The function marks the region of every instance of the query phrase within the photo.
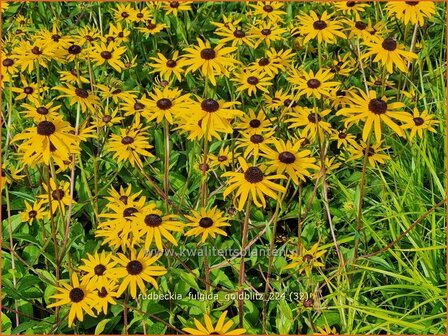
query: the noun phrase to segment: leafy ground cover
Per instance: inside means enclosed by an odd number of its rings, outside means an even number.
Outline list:
[[[446,334],[445,128],[446,124],[446,4],[429,2],[180,2],[2,2],[2,176],[2,333],[86,334]]]

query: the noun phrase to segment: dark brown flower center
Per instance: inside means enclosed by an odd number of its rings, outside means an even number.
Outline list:
[[[45,136],[49,136],[56,132],[56,126],[50,121],[41,121],[37,126],[37,133],[40,135]]]
[[[28,94],[32,94],[34,91],[35,90],[31,87],[29,86],[24,88],[24,93],[30,95]]]
[[[76,45],[75,44],[71,45],[68,49],[68,52],[73,55],[76,55],[80,53],[82,49],[81,48],[79,45]]]
[[[247,78],[247,83],[251,85],[257,85],[259,83],[259,79],[257,77],[251,76]]]
[[[139,110],[143,110],[145,107],[145,105],[139,102],[138,102],[134,104],[134,110],[138,111]]]
[[[264,177],[264,175],[262,171],[257,167],[250,167],[245,171],[244,176],[247,181],[251,183],[258,183],[262,181]]]
[[[207,217],[202,217],[204,218],[201,218],[199,222],[199,226],[203,228],[208,228],[212,226],[214,222],[213,221],[211,218]]]
[[[102,276],[106,270],[106,267],[104,265],[100,264],[99,264],[94,267],[94,271],[95,275],[100,276]]]
[[[119,199],[122,203],[123,202],[126,206],[128,201],[128,196],[126,195],[121,195]]]
[[[112,58],[112,53],[109,51],[102,51],[100,54],[101,57],[107,60]]]
[[[143,18],[144,17],[143,13],[139,13],[135,16],[138,18]]]
[[[31,218],[35,218],[37,215],[37,211],[33,210],[32,210],[28,212],[28,216]]]
[[[103,122],[108,123],[112,120],[112,117],[110,115],[107,115],[103,116],[102,120]]]
[[[152,30],[156,28],[158,26],[150,21],[146,24],[146,27],[148,30]]]
[[[52,37],[51,37],[53,41],[58,42],[59,42],[59,41],[61,38],[62,37],[58,34],[53,34]]]
[[[386,113],[387,109],[387,103],[381,99],[375,98],[371,100],[370,101],[368,105],[368,109],[373,113],[378,115]]]
[[[129,14],[126,12],[122,12],[121,15],[121,17],[125,18],[129,17]]]
[[[87,41],[91,42],[95,39],[93,37],[89,35],[85,35],[84,37]]]
[[[413,120],[416,126],[420,126],[424,124],[424,119],[420,117],[417,117],[413,118]]]
[[[382,43],[383,50],[384,49],[388,51],[393,51],[397,49],[397,43],[395,39],[391,37],[387,37]]]
[[[133,143],[134,142],[134,138],[133,138],[129,136],[126,136],[122,138],[121,143],[124,145],[129,145]]]
[[[152,227],[157,227],[161,225],[163,221],[161,217],[159,215],[155,214],[148,214],[150,215],[146,215],[144,221],[147,226]]]
[[[336,95],[336,96],[341,97],[342,97],[346,96],[346,92],[343,90],[337,90]]]
[[[70,70],[70,72],[73,76],[77,76],[78,74],[78,73],[75,69],[71,69],[73,70]]]
[[[203,163],[199,164],[199,168],[201,172],[202,171],[203,173],[207,172],[210,168],[208,164],[206,163]]]
[[[307,82],[307,86],[312,89],[315,89],[320,87],[321,83],[318,79],[313,78],[313,79],[308,80]]]
[[[406,1],[405,3],[411,6],[415,6],[420,3],[419,2],[419,1]]]
[[[304,307],[309,308],[313,307],[314,303],[313,299],[306,299],[308,300],[304,300],[303,303]]]
[[[313,260],[313,256],[310,254],[305,254],[303,257],[303,261],[305,262],[309,262]]]
[[[98,296],[101,298],[103,298],[107,296],[108,294],[107,289],[106,291],[105,287],[102,287],[101,290],[98,290]]]
[[[263,136],[258,134],[255,134],[250,137],[250,141],[255,144],[258,144],[263,142],[264,141],[264,137]]]
[[[42,53],[42,52],[39,47],[36,46],[32,48],[31,52],[35,55],[41,55]]]
[[[170,59],[170,61],[169,59],[166,63],[166,66],[172,68],[176,67],[177,63],[175,60]]]
[[[268,13],[272,12],[274,10],[272,6],[270,5],[264,5],[263,8],[264,11]]]
[[[371,147],[369,147],[367,151],[367,156],[370,157],[374,155],[375,155],[375,150]],[[365,147],[362,151],[364,156],[366,154],[366,150]]]
[[[84,298],[84,291],[80,288],[74,288],[70,291],[69,296],[70,300],[74,303],[77,303],[83,300]]]
[[[173,8],[178,8],[179,6],[180,5],[178,1],[171,1],[170,3],[170,7]]]
[[[14,62],[11,58],[7,58],[2,61],[2,65],[6,67],[12,66],[14,63]]]
[[[289,107],[294,107],[298,104],[297,103],[292,101],[292,100],[288,98],[288,100],[287,98],[284,102],[284,106]]]
[[[130,208],[126,208],[123,212],[123,217],[129,217],[133,215],[135,213],[139,211],[137,209],[133,207],[128,207]]]
[[[261,32],[262,35],[267,36],[271,34],[271,29],[270,29],[264,28],[266,29],[262,29]]]
[[[212,48],[206,48],[202,50],[201,49],[200,55],[202,59],[209,60],[214,59],[216,57],[216,53],[214,49]]]
[[[288,151],[283,151],[285,152],[281,152],[278,157],[279,161],[286,164],[291,164],[295,162],[296,158],[294,154]]]
[[[327,26],[326,22],[321,20],[318,20],[313,23],[313,28],[317,30],[322,30],[326,28],[327,28]]]
[[[269,65],[270,62],[269,59],[262,57],[264,58],[261,58],[258,62],[259,66],[265,66]]]
[[[347,136],[347,134],[343,132],[339,132],[338,134],[338,138],[341,139],[345,139]]]
[[[346,4],[347,7],[351,7],[355,6],[356,2],[354,1],[347,1]]]
[[[159,109],[164,110],[170,109],[172,106],[172,102],[171,100],[166,98],[161,98],[163,99],[158,100],[156,104]]]
[[[123,33],[122,31],[118,33],[118,37],[123,38],[124,36],[124,31]]]
[[[47,115],[49,113],[48,109],[44,106],[41,106],[37,108],[36,111],[39,114],[43,115]]]
[[[79,97],[84,99],[88,98],[89,94],[87,90],[83,88],[76,88],[75,90],[75,94]]]
[[[219,110],[219,104],[216,100],[210,99],[205,99],[201,104],[201,106],[202,110],[203,110],[210,113],[215,112],[218,110]]]
[[[308,121],[312,123],[315,123],[321,121],[321,116],[318,114],[314,113],[310,113],[308,116]]]
[[[63,199],[63,198],[65,194],[63,190],[61,189],[57,189],[53,191],[52,194],[51,193],[53,199],[58,201]]]
[[[247,35],[241,30],[238,29],[233,32],[234,37],[239,38],[243,38]]]
[[[256,128],[260,127],[261,123],[261,121],[257,119],[252,119],[249,123],[250,127],[255,128]]]
[[[356,21],[355,26],[357,29],[362,30],[366,29],[367,28],[367,24],[361,21]]]
[[[116,89],[111,92],[113,95],[117,95],[121,93],[122,91],[122,90],[118,88],[119,89]]]
[[[133,260],[129,262],[126,267],[127,271],[130,275],[136,275],[140,274],[143,270],[143,266],[141,262],[137,260]]]
[[[219,162],[223,162],[227,160],[227,156],[221,155],[219,156],[217,157],[219,158],[217,158]]]

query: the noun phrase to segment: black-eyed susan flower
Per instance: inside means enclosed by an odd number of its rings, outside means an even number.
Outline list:
[[[152,19],[146,21],[143,27],[138,27],[137,30],[143,33],[147,36],[151,36],[161,32],[161,31],[167,27],[164,23],[158,23]]]
[[[5,184],[9,185],[13,183],[15,181],[19,181],[25,177],[26,176],[19,173],[25,168],[23,167],[17,167],[10,165],[8,165],[8,162],[4,162],[1,167],[1,174],[0,183],[2,191]]]
[[[230,133],[228,129],[219,128],[219,125],[212,128],[206,128],[205,131],[202,125],[202,120],[198,120],[196,117],[190,118],[183,116],[181,116],[181,120],[179,122],[179,126],[174,129],[175,131],[179,131],[181,134],[188,133],[188,140],[192,141],[195,140],[200,140],[205,138],[210,141],[214,138],[221,141],[221,136],[218,132]]]
[[[96,27],[89,26],[85,26],[77,29],[75,34],[73,37],[73,44],[81,47],[85,45],[89,46],[94,42],[98,41],[100,37],[100,33]]]
[[[273,142],[273,138],[274,132],[271,131],[263,134],[259,133],[254,133],[250,134],[241,132],[242,137],[238,140],[238,144],[236,149],[243,148],[244,150],[243,156],[246,158],[251,154],[254,158],[258,158],[260,150],[263,150],[265,146]]]
[[[298,105],[298,97],[296,97],[292,94],[287,91],[283,93],[283,87],[274,92],[274,95],[270,94],[265,94],[263,97],[266,104],[266,109],[273,110],[282,109],[282,115],[285,110],[289,110],[294,107]]]
[[[346,125],[350,125],[353,123],[365,122],[363,129],[362,136],[363,140],[366,142],[373,128],[376,140],[378,143],[382,138],[382,123],[384,123],[400,136],[405,136],[402,128],[392,119],[396,119],[402,121],[406,121],[408,116],[406,112],[400,111],[400,109],[404,108],[404,104],[400,102],[389,103],[385,96],[378,98],[376,92],[372,90],[367,94],[360,90],[360,95],[353,95],[352,98],[353,105],[340,110],[335,114],[345,116],[345,121]]]
[[[410,129],[409,139],[412,140],[417,134],[421,138],[423,138],[423,132],[426,131],[436,132],[435,126],[440,122],[434,119],[434,115],[429,114],[426,109],[421,112],[415,107],[411,116],[410,113],[406,119],[405,117],[404,123],[401,127],[404,129]]]
[[[298,96],[306,95],[308,97],[312,96],[318,98],[331,96],[332,91],[340,85],[340,83],[336,81],[331,81],[335,75],[331,71],[331,69],[319,69],[315,74],[313,70],[311,70],[308,72],[294,69],[290,78],[289,76],[289,81],[293,84]]]
[[[191,10],[191,7],[192,1],[185,1],[182,0],[178,1],[171,1],[165,2],[162,4],[162,8],[165,12],[167,16],[171,14],[175,16],[177,16],[179,12],[183,11],[187,11]]]
[[[119,46],[112,42],[107,44],[101,43],[95,43],[90,50],[90,56],[97,66],[103,65],[105,63],[109,65],[118,72],[121,72],[124,67],[124,62],[120,59],[126,50],[126,46]]]
[[[147,288],[146,287],[145,282],[149,282],[154,288],[158,289],[158,285],[156,280],[154,277],[165,275],[167,272],[166,267],[153,265],[160,257],[160,255],[150,256],[145,255],[145,250],[141,249],[138,253],[135,249],[131,249],[129,257],[121,253],[115,258],[119,266],[114,270],[114,274],[121,282],[117,294],[120,295],[129,287],[131,296],[134,300],[137,296],[137,286],[142,293],[146,293]]]
[[[347,162],[355,160],[363,159],[365,155],[367,155],[368,161],[371,167],[374,167],[376,162],[383,164],[385,161],[390,159],[389,155],[382,153],[390,147],[381,147],[381,142],[376,143],[368,145],[363,141],[361,141],[361,144],[356,144],[351,147],[347,147],[350,154],[349,159],[348,157]]]
[[[39,85],[39,83],[35,83],[31,81],[27,80],[23,74],[21,74],[21,85],[15,87],[11,87],[11,91],[18,94],[15,98],[17,100],[28,99],[26,100],[40,102],[42,98],[42,94],[48,90],[48,87],[44,85]]]
[[[326,250],[319,249],[319,243],[315,243],[310,250],[303,249],[295,255],[293,254],[288,257],[293,261],[282,269],[286,269],[297,268],[300,275],[304,271],[308,277],[314,268],[319,267],[324,267],[325,265],[319,260],[326,252]]]
[[[436,9],[434,2],[430,1],[395,1],[391,2],[388,2],[385,7],[387,11],[390,16],[395,16],[405,24],[411,23],[412,24],[418,24],[419,26],[423,26],[426,19],[430,19],[435,13]]]
[[[119,191],[115,190],[113,187],[108,190],[109,196],[105,197],[109,202],[108,207],[112,209],[113,208],[109,205],[113,205],[115,204],[119,206],[122,205],[126,205],[129,203],[131,204],[138,198],[142,191],[140,191],[136,193],[132,193],[132,186],[128,185],[126,191],[122,185],[120,185]]]
[[[228,147],[224,147],[220,148],[219,152],[217,155],[209,153],[209,158],[212,166],[219,166],[220,170],[225,170],[233,161],[234,158],[237,158],[238,154],[234,152],[227,146]]]
[[[45,120],[50,119],[54,119],[60,116],[58,112],[61,106],[59,105],[54,105],[54,102],[50,102],[46,104],[40,104],[36,101],[32,101],[31,104],[24,103],[22,106],[25,109],[21,112],[28,118],[32,119],[38,123]]]
[[[254,15],[259,16],[264,20],[272,21],[273,22],[282,21],[282,17],[287,13],[282,10],[283,5],[281,2],[267,1],[259,2],[255,4],[248,5],[252,8],[252,12],[251,10],[250,15]]]
[[[173,124],[175,119],[181,115],[191,113],[191,104],[189,94],[182,94],[181,90],[177,89],[171,89],[166,87],[162,90],[155,88],[153,93],[149,93],[149,99],[145,98],[140,99],[146,108],[142,114],[148,121],[155,120],[158,124],[165,120],[170,124]]]
[[[138,236],[144,243],[144,248],[148,251],[153,242],[154,242],[159,251],[163,251],[163,246],[164,244],[162,238],[166,239],[175,246],[177,246],[178,242],[171,232],[183,232],[183,224],[178,220],[178,216],[169,214],[165,215],[157,208],[155,204],[148,204],[139,212],[134,214],[133,221],[138,229]]]
[[[184,59],[179,57],[179,51],[175,51],[170,59],[166,57],[161,53],[157,53],[157,57],[151,57],[152,62],[148,65],[153,69],[150,73],[159,73],[162,79],[169,80],[174,76],[178,81],[182,81],[182,75],[184,72],[183,68],[184,66]]]
[[[418,58],[416,54],[412,52],[404,50],[404,46],[399,44],[393,37],[388,37],[383,40],[364,42],[364,44],[370,49],[361,57],[366,58],[374,56],[373,62],[380,62],[386,68],[389,73],[393,73],[393,69],[394,65],[402,72],[407,72],[408,70],[406,60],[410,60]]]
[[[81,71],[77,71],[76,69],[72,69],[69,71],[59,71],[60,77],[60,81],[63,83],[68,83],[72,84],[79,83],[81,86],[84,82],[84,84],[89,83],[89,80],[85,77]]]
[[[126,161],[130,163],[134,167],[137,163],[141,168],[142,164],[140,156],[146,157],[148,158],[153,156],[148,150],[152,148],[148,141],[148,137],[146,131],[148,127],[143,127],[139,124],[135,124],[128,129],[119,128],[120,134],[112,134],[105,146],[105,150],[112,154],[113,158],[119,163]]]
[[[305,14],[298,17],[299,27],[299,31],[304,36],[303,44],[307,44],[311,40],[316,38],[319,44],[324,42],[326,43],[333,44],[337,42],[338,38],[346,39],[345,34],[341,31],[343,27],[341,23],[336,20],[332,18],[332,14],[329,14],[325,11],[322,15],[318,15],[315,11],[311,10],[309,14]]]
[[[89,111],[93,113],[96,109],[95,105],[100,105],[99,98],[88,90],[82,87],[76,87],[72,85],[67,83],[66,86],[56,86],[52,89],[65,93],[61,95],[57,98],[62,98],[66,97],[70,99],[70,104],[71,106],[78,103],[82,111],[85,112]]]
[[[25,203],[25,207],[24,211],[21,212],[21,218],[22,222],[26,222],[31,225],[32,223],[33,225],[34,220],[40,220],[46,218],[48,215],[46,211],[43,207],[44,202],[42,199],[36,201],[31,204],[29,204],[26,200]]]
[[[292,179],[294,183],[298,185],[300,180],[305,181],[305,177],[311,176],[310,170],[315,170],[320,168],[315,164],[316,159],[311,156],[311,150],[301,150],[301,145],[299,141],[294,142],[275,139],[274,138],[273,143],[275,150],[274,150],[267,146],[262,149],[262,154],[267,160],[267,166],[266,173],[268,174],[274,171],[278,174],[285,174]]]
[[[255,73],[247,71],[244,71],[236,75],[236,78],[232,79],[236,84],[236,91],[239,92],[246,91],[247,89],[247,94],[250,96],[258,91],[261,91],[267,93],[269,92],[268,89],[272,84],[272,78],[265,73],[267,72],[261,72]]]
[[[352,13],[358,14],[365,11],[366,7],[370,6],[369,5],[360,1],[336,1],[334,4],[335,9],[340,12],[344,14],[354,14]]]
[[[55,52],[57,47],[54,43],[41,44],[40,40],[35,39],[34,41],[24,41],[18,46],[14,49],[14,53],[17,59],[17,64],[21,69],[23,71],[27,71],[31,74],[35,69],[36,65],[39,64],[40,67],[47,68],[50,61],[55,57]]]
[[[142,114],[146,111],[148,107],[143,103],[142,99],[134,99],[132,100],[127,100],[125,101],[120,105],[120,109],[124,112],[124,116],[133,116],[135,124],[140,124]]]
[[[99,89],[99,94],[104,100],[109,98],[116,103],[133,101],[136,97],[135,93],[138,92],[133,90],[124,90],[122,81],[114,80],[108,85],[98,84],[94,85]]]
[[[247,162],[241,157],[238,160],[241,166],[242,172],[227,172],[222,175],[224,177],[229,177],[228,186],[225,190],[223,195],[225,199],[230,193],[236,190],[236,195],[239,199],[237,209],[242,210],[250,194],[252,200],[257,207],[266,207],[266,200],[264,194],[276,200],[278,199],[278,193],[283,193],[287,190],[279,184],[272,182],[272,180],[285,179],[285,175],[266,175],[260,167],[256,166],[249,166]]]
[[[215,34],[221,37],[218,44],[224,44],[229,43],[233,46],[238,46],[245,45],[250,48],[254,48],[253,37],[251,31],[247,30],[239,25],[241,19],[237,19],[232,22],[228,22],[224,25],[220,23],[215,23],[213,24],[219,27],[215,32]]]
[[[114,13],[113,15],[116,22],[124,21],[129,23],[132,19],[132,14],[134,11],[130,3],[117,3],[117,7],[114,9],[112,9]]]
[[[43,183],[44,193],[38,197],[43,200],[43,204],[48,204],[50,209],[52,213],[55,213],[58,209],[64,216],[66,208],[71,204],[73,205],[77,203],[70,197],[70,182],[62,180],[56,180],[50,177],[50,184]]]
[[[269,48],[271,45],[271,43],[279,41],[283,39],[283,34],[285,34],[287,30],[276,23],[259,21],[258,24],[251,27],[251,33],[255,40],[255,47],[257,47],[263,43]]]
[[[341,130],[332,130],[332,133],[330,139],[336,141],[337,141],[337,148],[346,147],[349,145],[352,145],[356,143],[356,137],[345,129]]]
[[[109,26],[109,34],[105,36],[105,40],[108,41],[108,38],[112,37],[114,42],[117,44],[121,44],[129,41],[129,37],[132,31],[122,26],[121,22],[117,22],[115,26],[112,22]]]
[[[108,285],[109,280],[111,280],[110,274],[116,264],[116,262],[112,259],[112,255],[103,251],[100,254],[96,251],[94,255],[87,253],[87,259],[82,259],[83,264],[78,268],[84,272],[82,278],[88,280],[92,287],[99,289],[103,287]]]
[[[118,303],[114,300],[118,297],[117,291],[118,285],[115,280],[106,280],[105,285],[100,288],[95,289],[93,292],[93,296],[96,303],[93,308],[96,309],[97,313],[103,312],[106,316],[108,309],[109,305],[115,305]]]
[[[202,75],[213,85],[216,85],[216,77],[219,76],[228,74],[228,67],[234,65],[237,61],[232,57],[231,53],[235,51],[237,47],[225,47],[222,45],[218,45],[212,48],[209,41],[205,41],[205,42],[198,38],[197,40],[198,46],[190,47],[183,49],[187,53],[183,56],[186,58],[185,65],[188,66],[185,73],[193,72],[200,70]]]
[[[93,290],[87,279],[83,280],[80,284],[76,273],[72,273],[71,281],[71,285],[64,282],[61,282],[62,287],[57,287],[58,293],[50,297],[58,300],[58,301],[47,306],[49,308],[65,305],[70,305],[70,311],[68,317],[68,326],[71,327],[75,319],[82,322],[84,318],[84,312],[91,316],[95,317],[96,316],[92,309],[96,303],[94,297]]]
[[[331,133],[331,124],[324,120],[324,117],[328,115],[332,111],[328,109],[324,110],[319,110],[316,106],[316,108],[299,107],[299,106],[286,114],[291,117],[285,122],[290,123],[289,128],[304,128],[301,132],[301,136],[307,137],[311,140],[315,140],[317,133],[322,140],[324,132]]]
[[[98,115],[94,115],[94,120],[92,124],[95,128],[97,127],[101,128],[102,127],[112,127],[112,126],[120,123],[124,118],[120,116],[118,109],[118,108],[111,110],[109,106],[106,106],[104,110],[105,111],[99,111]]]
[[[204,324],[194,318],[194,323],[196,328],[183,328],[184,331],[190,334],[195,335],[215,335],[213,334],[222,335],[242,335],[247,331],[244,328],[232,329],[234,323],[231,319],[226,322],[227,311],[224,311],[220,316],[215,326],[209,314],[204,314]]]
[[[228,219],[216,206],[211,209],[202,208],[198,211],[192,210],[191,215],[184,215],[188,220],[186,226],[191,227],[185,234],[185,236],[201,236],[201,243],[204,243],[209,237],[214,238],[218,235],[228,236],[227,234],[222,228],[231,225],[227,222]]]
[[[235,123],[235,129],[239,129],[245,133],[252,135],[253,134],[260,134],[265,133],[272,129],[272,122],[270,121],[275,121],[275,117],[267,118],[266,111],[260,110],[257,115],[253,109],[249,109],[248,113],[246,113],[240,117],[238,122]]]

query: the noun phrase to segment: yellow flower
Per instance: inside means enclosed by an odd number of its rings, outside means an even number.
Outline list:
[[[142,293],[146,293],[146,289],[145,282],[148,282],[158,289],[158,284],[154,277],[165,275],[167,272],[166,268],[162,266],[157,266],[153,265],[161,256],[146,256],[143,248],[138,253],[132,248],[130,258],[120,252],[116,258],[117,263],[122,266],[116,268],[113,273],[117,278],[121,279],[121,283],[117,292],[119,296],[129,287],[131,296],[134,300],[137,296],[137,285]]]
[[[272,22],[266,22],[260,21],[258,26],[251,26],[251,32],[253,37],[257,39],[255,43],[255,48],[257,48],[260,44],[265,43],[268,48],[270,47],[272,42],[279,41],[283,39],[282,35],[288,31],[283,28]]]
[[[337,43],[337,37],[344,39],[346,38],[345,34],[340,31],[342,29],[342,25],[331,18],[332,14],[329,14],[325,11],[322,15],[318,16],[312,9],[309,15],[302,15],[298,17],[299,25],[299,32],[305,37],[302,43],[306,45],[311,39],[317,38],[319,44],[323,42],[332,44]]]
[[[304,271],[308,277],[314,268],[319,267],[324,267],[325,265],[319,260],[326,252],[326,250],[319,250],[319,243],[315,243],[309,251],[303,248],[298,253],[288,256],[292,261],[291,263],[284,267],[284,269],[298,268],[298,273],[300,274]]]
[[[50,297],[60,300],[47,306],[49,308],[68,304],[70,306],[70,310],[68,318],[68,326],[71,327],[75,318],[82,322],[84,317],[84,311],[95,318],[95,314],[92,310],[96,303],[94,297],[92,289],[87,279],[84,279],[80,284],[76,273],[72,273],[72,285],[61,282],[62,287],[57,288],[59,293]]]
[[[60,180],[56,182],[57,181],[50,177],[50,187],[47,183],[43,183],[44,193],[38,197],[43,200],[43,204],[49,204],[52,213],[54,213],[59,209],[64,217],[65,211],[70,204],[75,205],[76,203],[70,196],[70,184],[68,181],[64,181]]]
[[[238,153],[233,153],[230,149],[229,147],[222,147],[219,151],[218,155],[210,154],[209,153],[209,157],[211,164],[211,166],[219,166],[220,169],[223,170],[231,164],[234,158],[238,157]]]
[[[112,258],[112,254],[102,251],[100,255],[96,251],[94,255],[87,253],[87,259],[82,259],[83,264],[78,268],[86,273],[81,277],[88,280],[92,287],[99,289],[107,285],[111,277],[110,278],[111,271],[116,264],[116,262]]]
[[[272,125],[271,121],[275,121],[275,117],[267,118],[264,110],[260,110],[257,115],[253,109],[249,109],[249,113],[244,114],[240,117],[240,121],[235,124],[235,129],[239,129],[246,133],[250,135],[255,134],[261,134],[267,132],[272,129]]]
[[[249,166],[245,160],[241,156],[238,160],[241,166],[242,172],[227,172],[222,175],[224,177],[229,177],[228,186],[225,190],[223,196],[225,198],[232,192],[236,190],[236,196],[239,197],[239,202],[237,208],[238,210],[242,210],[250,194],[253,201],[256,206],[266,208],[266,201],[264,195],[267,195],[277,201],[278,197],[277,192],[283,193],[287,190],[282,186],[271,181],[271,180],[282,179],[286,177],[282,175],[278,175],[266,176],[263,170],[256,166]]]
[[[66,87],[60,86],[53,87],[53,89],[65,93],[61,95],[57,98],[61,98],[65,97],[70,98],[70,106],[74,105],[74,104],[79,102],[82,112],[92,111],[90,112],[94,113],[96,108],[95,105],[100,105],[99,98],[92,93],[88,90],[82,87],[76,87],[66,83]]]
[[[168,59],[161,53],[157,53],[157,57],[152,57],[150,58],[153,62],[148,65],[154,69],[150,73],[159,73],[162,78],[169,81],[173,74],[180,82],[182,79],[182,75],[184,72],[183,68],[184,66],[184,59],[179,58],[179,52],[175,51],[170,59]]]
[[[185,234],[185,236],[197,236],[202,235],[201,242],[202,244],[207,240],[208,236],[215,238],[217,234],[227,236],[227,233],[220,227],[231,226],[227,222],[228,218],[224,216],[223,212],[217,209],[216,205],[214,208],[208,210],[202,207],[199,211],[191,210],[192,215],[184,215],[190,221],[185,225],[193,228],[188,230]]]
[[[354,13],[358,14],[360,12],[364,12],[366,7],[370,6],[369,5],[368,3],[364,3],[359,1],[336,1],[334,4],[336,11],[338,11],[344,14],[350,14]]]
[[[390,147],[385,147],[381,148],[381,142],[371,145],[367,146],[366,142],[361,141],[361,145],[357,144],[354,144],[353,147],[349,147],[348,149],[350,156],[347,162],[359,159],[363,159],[367,152],[368,161],[371,167],[374,167],[376,162],[383,163],[390,158],[388,155],[380,153]]]
[[[175,16],[177,16],[180,10],[181,11],[187,11],[191,10],[191,4],[194,2],[190,1],[184,1],[180,0],[182,1],[171,1],[163,2],[162,7],[162,9],[166,11],[166,15],[170,15],[171,14]]]
[[[197,329],[191,328],[183,328],[183,330],[189,334],[196,335],[212,335],[216,334],[221,335],[241,335],[245,333],[246,329],[242,328],[236,329],[231,329],[234,323],[231,319],[225,322],[227,311],[224,311],[220,316],[215,326],[214,326],[209,314],[204,315],[205,324],[204,325],[196,319],[194,319],[194,324]]]
[[[257,1],[256,4],[250,4],[248,5],[254,9],[248,14],[253,15],[261,16],[262,20],[268,20],[273,22],[282,21],[282,16],[286,15],[286,12],[282,10],[283,5],[282,2],[266,1],[260,2],[262,1]]]
[[[338,87],[339,87],[340,83],[336,81],[331,81],[335,75],[331,71],[331,69],[319,69],[315,74],[313,70],[308,71],[310,72],[302,71],[298,71],[297,69],[293,69],[292,76],[289,77],[289,81],[294,84],[294,88],[297,92],[298,97],[305,95],[309,97],[313,96],[319,99],[323,96],[323,97],[327,97],[331,96],[331,91]]]
[[[28,118],[32,119],[36,122],[40,122],[49,119],[54,119],[60,116],[58,112],[61,106],[59,105],[53,107],[54,102],[50,102],[46,104],[40,104],[36,101],[32,101],[32,104],[27,104],[25,103],[21,106],[26,109],[22,113]]]
[[[35,201],[31,206],[27,201],[25,201],[25,205],[26,209],[22,212],[21,213],[21,218],[22,222],[28,222],[30,225],[33,224],[34,220],[39,220],[43,219],[48,216],[47,212],[41,206],[45,203],[44,200],[37,200],[39,201]]]
[[[109,65],[118,72],[120,73],[124,67],[124,63],[120,59],[121,55],[126,51],[126,46],[118,46],[114,43],[108,43],[110,44],[98,43],[94,44],[92,48],[89,50],[90,56],[95,63],[99,66],[105,63]]]
[[[97,313],[103,312],[106,316],[109,304],[111,305],[115,305],[117,304],[115,300],[118,296],[116,291],[118,286],[115,281],[106,281],[104,286],[95,290],[94,293],[94,299],[96,303],[94,307],[97,311]]]
[[[286,113],[292,117],[285,121],[292,124],[288,127],[290,128],[304,127],[303,131],[301,131],[301,136],[305,137],[309,137],[309,139],[314,140],[317,133],[322,140],[324,132],[331,133],[331,124],[323,120],[323,117],[327,116],[331,111],[329,109],[321,111],[316,108],[299,107],[295,107],[291,112]]]
[[[274,132],[269,132],[265,134],[253,133],[252,134],[241,132],[242,138],[238,142],[236,149],[244,148],[244,157],[247,158],[251,153],[254,158],[258,158],[260,150],[264,150],[267,145],[273,142]]]
[[[423,138],[423,131],[430,131],[435,133],[436,129],[432,126],[439,124],[439,121],[433,119],[434,115],[429,114],[427,110],[425,110],[420,113],[417,108],[414,108],[413,115],[409,115],[404,121],[406,122],[401,126],[404,129],[410,129],[409,139],[412,140],[416,134],[421,138]]]
[[[156,34],[160,32],[165,28],[168,27],[163,23],[158,23],[151,19],[146,22],[144,27],[138,27],[137,30],[143,33],[147,36],[155,35]]]
[[[268,87],[272,86],[272,78],[265,73],[267,72],[261,72],[255,73],[248,71],[244,71],[236,75],[238,78],[232,79],[236,84],[236,92],[241,92],[247,90],[248,95],[250,96],[259,90],[269,94]]]
[[[419,26],[423,26],[425,22],[425,19],[429,19],[435,14],[436,8],[434,2],[430,1],[394,1],[386,3],[386,9],[391,16],[395,16],[405,24],[411,23],[412,24],[418,24]]]

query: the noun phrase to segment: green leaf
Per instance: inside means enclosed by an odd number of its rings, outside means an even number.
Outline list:
[[[97,335],[101,334],[104,330],[106,325],[110,320],[111,319],[104,319],[99,322],[96,327],[95,330],[94,334]]]

